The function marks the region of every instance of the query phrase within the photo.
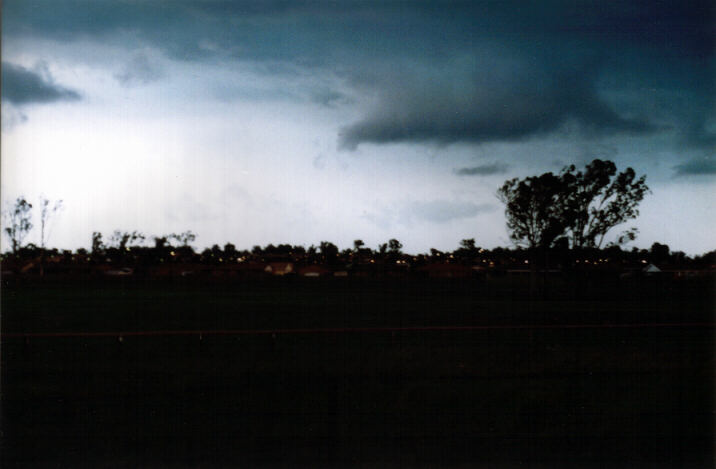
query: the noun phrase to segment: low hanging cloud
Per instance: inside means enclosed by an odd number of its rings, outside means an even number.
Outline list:
[[[487,203],[477,203],[465,201],[458,201],[443,199],[406,202],[390,207],[383,206],[375,211],[362,213],[362,218],[385,230],[390,229],[396,224],[411,228],[416,224],[445,224],[458,220],[471,218],[484,213],[492,212],[497,209],[495,205]]]
[[[673,168],[675,171],[674,177],[693,176],[701,175],[708,176],[716,175],[716,159],[708,157],[693,159],[684,163],[677,165]]]
[[[716,119],[712,117],[713,110],[709,109],[709,111],[704,112],[702,116],[697,116],[697,120],[682,128],[682,136],[685,143],[691,147],[704,149],[711,152],[716,146],[716,132],[713,128],[713,125],[709,127],[709,122],[713,123]],[[704,94],[704,100],[710,103],[716,102],[716,91],[710,95]]]
[[[355,150],[360,143],[386,144],[391,143],[433,143],[444,144],[459,143],[516,142],[556,132],[567,123],[575,122],[583,132],[603,134],[625,133],[638,134],[655,130],[655,126],[645,119],[622,116],[613,109],[600,97],[595,85],[596,68],[587,63],[571,68],[561,68],[547,62],[533,63],[515,58],[511,62],[498,59],[484,61],[473,69],[456,69],[439,77],[418,78],[410,76],[389,80],[401,84],[400,88],[390,86],[384,92],[376,108],[360,121],[343,128],[339,136],[341,149]]]
[[[462,176],[486,176],[506,173],[509,167],[509,165],[502,163],[495,162],[495,163],[476,166],[472,167],[468,167],[460,168],[455,170],[455,174]]]
[[[481,213],[493,211],[496,207],[491,204],[478,204],[470,202],[463,202],[444,200],[434,200],[432,201],[418,201],[407,204],[403,209],[400,217],[402,221],[408,224],[414,220],[425,221],[432,223],[446,223],[454,220],[473,217]]]
[[[63,101],[76,101],[82,98],[79,93],[55,83],[48,72],[40,73],[9,62],[2,62],[2,97],[3,101],[19,106],[30,104],[42,104]]]
[[[8,103],[3,102],[1,106],[1,112],[2,118],[1,123],[1,127],[3,131],[12,129],[18,125],[23,124],[27,122],[28,118],[26,114],[19,108]]]
[[[149,84],[160,79],[164,74],[161,68],[157,65],[156,61],[152,61],[144,54],[137,54],[128,62],[120,73],[115,74],[116,80],[122,85],[126,87]]]

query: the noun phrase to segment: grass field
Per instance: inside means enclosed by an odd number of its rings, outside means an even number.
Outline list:
[[[521,285],[454,281],[270,281],[247,283],[100,281],[88,279],[82,282],[27,281],[5,284],[2,293],[2,467],[527,467],[711,467],[713,463],[714,416],[714,327],[714,304],[709,284],[683,287],[653,283],[624,291],[591,289],[583,295],[562,294],[530,299]],[[421,326],[492,326],[504,327],[469,330],[380,330]],[[112,332],[101,336],[24,337],[23,333]],[[271,330],[301,329],[370,328],[357,331],[275,332]],[[196,331],[179,335],[131,335],[138,331]],[[566,328],[561,325],[601,325],[635,326]],[[198,331],[240,330],[231,334],[199,334]]]

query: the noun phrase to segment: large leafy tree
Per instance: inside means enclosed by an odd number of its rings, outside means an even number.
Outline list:
[[[521,180],[517,178],[506,181],[497,193],[498,197],[506,206],[507,227],[510,231],[510,236],[515,244],[531,248],[542,247],[551,247],[555,241],[564,231],[564,219],[560,202],[564,188],[561,178],[551,173],[546,173],[539,176],[528,177]]]
[[[618,173],[614,162],[596,159],[586,166],[585,171],[577,171],[573,165],[564,169],[561,175],[564,193],[560,204],[567,229],[566,233],[573,248],[601,248],[606,235],[614,227],[635,218],[639,215],[638,206],[649,190],[645,182],[646,175],[638,177],[632,167]],[[619,241],[634,239],[636,231],[634,227],[619,237]]]
[[[644,176],[638,177],[631,167],[618,174],[614,163],[597,159],[588,164],[584,170],[577,171],[574,166],[565,167],[560,174],[547,173],[522,179],[516,178],[506,181],[498,191],[498,196],[506,205],[507,224],[512,239],[516,244],[534,248],[549,248],[561,241],[567,241],[574,248],[601,247],[606,235],[612,228],[638,216],[638,206],[648,191]],[[620,242],[634,238],[636,230],[631,228],[618,238]]]

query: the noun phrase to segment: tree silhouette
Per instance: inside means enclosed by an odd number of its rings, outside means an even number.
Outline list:
[[[102,233],[94,231],[92,235],[92,246],[91,250],[92,254],[96,257],[101,256],[105,248],[102,239]]]
[[[13,254],[17,254],[25,238],[32,228],[31,213],[32,205],[23,197],[18,197],[15,202],[14,206],[3,212],[5,226],[4,230],[10,239]]]
[[[506,204],[507,225],[512,239],[516,244],[534,248],[552,248],[563,237],[567,237],[572,248],[600,248],[607,233],[614,227],[638,216],[638,205],[649,190],[644,176],[637,178],[633,168],[628,168],[617,175],[615,163],[596,159],[586,166],[585,171],[577,171],[573,165],[563,169],[559,175],[548,173],[523,179],[516,178],[506,181],[497,193],[499,199]],[[630,229],[617,239],[618,243],[635,239],[636,229]]]
[[[330,264],[334,263],[337,258],[339,250],[338,250],[337,246],[330,242],[326,241],[322,241],[320,244],[319,249],[322,257],[324,261]]]
[[[657,264],[660,264],[668,262],[670,255],[670,246],[656,242],[652,244],[650,251],[650,257],[651,261]]]
[[[564,209],[559,203],[565,188],[560,178],[550,172],[538,176],[528,177],[522,180],[516,178],[506,181],[498,191],[497,196],[506,206],[507,227],[510,231],[510,238],[518,245],[525,245],[530,248],[543,247],[551,247],[557,237],[563,233],[565,228]]]
[[[397,239],[390,239],[388,242],[388,248],[390,253],[397,255],[397,254],[401,254],[401,250],[403,246]]]
[[[178,242],[180,246],[188,246],[192,242],[196,240],[196,235],[191,231],[187,231],[177,234],[171,234],[166,237],[169,239],[174,239]]]
[[[469,238],[471,239],[465,239],[461,240],[460,244],[460,248],[465,250],[468,251],[473,251],[477,249],[475,243],[475,239],[473,238]]]
[[[444,254],[442,251],[441,251],[435,248],[430,248],[430,257],[434,260],[438,260],[445,255]]]
[[[238,256],[238,252],[236,249],[235,245],[231,243],[226,243],[223,249],[224,255],[227,259],[227,261],[235,261]]]
[[[572,248],[600,248],[607,233],[614,227],[638,216],[638,206],[649,190],[645,182],[646,175],[637,178],[635,172],[631,167],[618,174],[614,162],[596,159],[586,166],[585,170],[576,172],[573,165],[564,169],[561,175],[563,197],[560,201]],[[634,239],[636,230],[632,228],[619,238],[619,242]]]
[[[464,262],[468,261],[473,261],[477,256],[479,252],[479,249],[476,245],[474,238],[461,240],[459,248],[453,252],[454,257]]]
[[[162,236],[160,237],[153,237],[153,239],[155,244],[154,248],[157,250],[163,250],[166,246],[167,248],[169,240],[167,236]]]
[[[131,232],[123,232],[120,230],[115,230],[110,238],[110,247],[115,248],[121,251],[128,251],[130,246],[130,245],[143,242],[145,240],[145,236],[141,232],[135,231]]]
[[[46,242],[49,237],[50,222],[54,214],[55,214],[63,208],[63,201],[59,200],[51,205],[50,200],[43,196],[40,196],[40,205],[41,211],[40,215],[41,229],[41,234],[40,245],[43,250],[46,246]]]

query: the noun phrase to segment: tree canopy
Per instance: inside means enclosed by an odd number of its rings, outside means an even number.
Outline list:
[[[618,174],[614,162],[595,159],[582,170],[577,171],[574,165],[566,167],[557,175],[550,172],[522,179],[516,178],[506,181],[497,192],[498,197],[506,206],[507,225],[512,239],[516,244],[534,248],[548,248],[567,241],[572,248],[588,248],[601,247],[607,234],[612,228],[638,216],[638,206],[649,189],[645,182],[646,176],[637,177],[632,167]],[[634,239],[636,231],[633,227],[618,238],[617,243]]]

